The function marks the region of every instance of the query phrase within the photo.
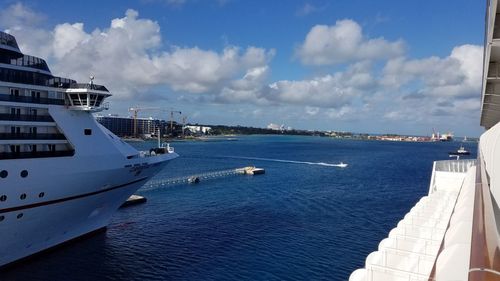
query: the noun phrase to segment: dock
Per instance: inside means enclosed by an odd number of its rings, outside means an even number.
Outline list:
[[[147,182],[141,189],[151,189],[155,188],[181,184],[197,184],[201,181],[236,175],[258,175],[265,174],[265,170],[262,168],[257,168],[254,166],[249,166],[247,167],[217,171],[208,172],[204,173],[181,177],[174,178],[154,179]],[[143,203],[144,203],[148,200],[143,196],[135,195],[131,195],[119,208],[127,207]]]
[[[257,175],[264,174],[265,170],[262,168],[257,168],[254,166],[249,166],[247,167],[209,172],[203,173],[187,176],[172,178],[157,179],[153,179],[147,182],[143,187],[144,189],[153,188],[171,185],[186,184],[197,184],[203,181],[208,180],[237,175]]]

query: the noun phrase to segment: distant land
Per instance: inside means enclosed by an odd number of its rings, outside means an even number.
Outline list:
[[[359,133],[340,131],[301,130],[299,129],[276,129],[253,127],[249,127],[238,125],[234,126],[224,125],[212,125],[190,124],[189,126],[193,127],[197,126],[211,128],[205,135],[207,136],[236,135],[295,135],[312,136],[329,137],[343,139],[373,140],[394,141],[428,142],[430,141],[434,141],[431,136],[417,136],[393,134],[375,134]],[[478,141],[478,138],[466,138],[466,141]],[[459,138],[455,140],[463,141],[463,138]]]

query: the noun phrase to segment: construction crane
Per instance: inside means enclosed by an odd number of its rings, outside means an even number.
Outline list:
[[[183,112],[179,111],[170,110],[170,133],[173,138],[173,119],[174,113],[178,113],[180,116],[182,113]]]
[[[160,110],[160,108],[156,107],[136,107],[138,106],[129,108],[129,111],[133,112],[133,133],[135,138],[136,138],[138,137],[137,132],[138,134],[137,127],[137,121],[138,113],[139,111],[148,110]]]
[[[182,121],[182,136],[184,139],[185,135],[185,128],[187,117],[188,116],[183,116]]]
[[[134,136],[134,137],[138,138],[137,133],[138,133],[137,126],[137,121],[138,113],[139,111],[150,110],[158,110],[164,112],[170,112],[170,127],[171,135],[173,135],[173,118],[175,113],[182,114],[182,112],[180,111],[170,110],[166,110],[159,107],[141,107],[135,106],[137,107],[133,107],[129,108],[129,111],[133,112],[134,126],[133,130]]]

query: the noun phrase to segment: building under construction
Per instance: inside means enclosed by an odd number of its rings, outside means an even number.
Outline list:
[[[172,122],[166,120],[156,119],[151,117],[147,118],[136,118],[137,126],[137,131],[135,136],[134,131],[134,117],[122,117],[115,115],[108,115],[106,116],[96,116],[96,120],[105,127],[118,136],[123,137],[133,137],[150,138],[157,135],[159,128],[162,135],[172,135],[177,136],[182,132],[182,128],[177,122],[173,121],[173,131],[170,127]]]

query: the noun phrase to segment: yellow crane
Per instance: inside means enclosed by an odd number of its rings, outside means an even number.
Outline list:
[[[173,138],[173,119],[174,113],[178,113],[180,115],[183,113],[180,111],[170,110],[170,133]]]
[[[137,107],[132,107],[128,109],[130,110],[128,111],[133,112],[133,133],[135,138],[139,137],[138,136],[137,133],[137,121],[138,113],[139,111],[150,110],[160,110],[160,108],[158,107],[141,107],[135,106]]]
[[[133,126],[134,124],[133,131],[134,137],[137,138],[137,132],[138,134],[137,127],[137,121],[138,113],[139,111],[150,110],[159,110],[165,112],[170,112],[170,127],[171,135],[173,135],[173,121],[174,113],[182,114],[182,112],[181,111],[177,111],[170,109],[171,110],[166,110],[159,107],[143,107],[135,106],[137,107],[133,107],[129,108],[129,112],[133,112],[133,120],[134,118]]]

